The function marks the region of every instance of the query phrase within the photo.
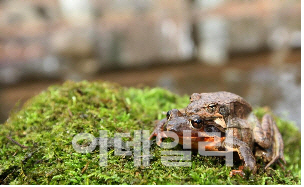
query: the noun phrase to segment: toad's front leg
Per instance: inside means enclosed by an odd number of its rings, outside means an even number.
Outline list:
[[[158,121],[156,126],[154,130],[150,136],[149,138],[150,140],[154,137],[157,137],[157,145],[160,145],[162,141],[162,138],[167,138],[166,134],[164,133],[165,127],[167,120],[168,119],[163,119],[159,121]]]
[[[230,173],[231,176],[237,174],[239,174],[243,176],[244,174],[242,170],[245,168],[251,170],[254,174],[256,171],[256,161],[253,155],[252,151],[248,145],[248,144],[234,137],[229,140],[227,138],[224,142],[225,147],[229,148],[233,148],[233,150],[237,151],[239,155],[240,159],[244,161],[244,167],[241,168],[243,169],[237,170],[232,170]]]

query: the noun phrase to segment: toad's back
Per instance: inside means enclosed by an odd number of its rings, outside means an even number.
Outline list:
[[[245,118],[252,112],[252,108],[248,102],[246,100],[239,96],[235,94],[228,92],[227,92],[221,91],[223,92],[219,92],[201,93],[200,94],[196,93],[192,94],[190,98],[191,103],[188,105],[189,109],[193,107],[205,107],[212,103],[216,103],[220,105],[226,105],[229,109],[231,117],[234,117]]]

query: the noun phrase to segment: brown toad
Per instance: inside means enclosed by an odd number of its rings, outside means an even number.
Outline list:
[[[176,133],[179,137],[179,143],[183,144],[183,139],[188,138],[182,135],[184,130],[191,130],[191,149],[199,149],[198,144],[199,141],[210,142],[209,146],[205,146],[205,150],[210,151],[220,151],[225,149],[233,151],[238,153],[240,159],[244,161],[244,167],[250,169],[254,174],[256,171],[256,157],[261,157],[267,164],[265,169],[277,161],[282,167],[285,162],[283,151],[284,147],[282,137],[272,117],[268,114],[264,115],[261,122],[257,118],[252,111],[252,107],[241,97],[235,94],[227,92],[216,92],[212,93],[195,93],[190,96],[190,104],[183,110],[173,109],[167,112],[167,119],[160,120],[155,129],[151,135],[150,139],[155,136],[159,137],[157,144],[160,145],[162,139],[167,137],[164,131],[171,131]],[[220,146],[213,144],[214,136],[210,136],[210,132],[218,132],[222,136],[218,139]],[[243,174],[242,170],[233,170],[231,174],[239,173]],[[225,138],[229,135],[233,138]]]

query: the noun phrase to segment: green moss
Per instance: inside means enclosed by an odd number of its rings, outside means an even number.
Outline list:
[[[164,118],[167,110],[174,108],[184,108],[188,103],[188,96],[181,97],[159,88],[147,88],[143,89],[125,88],[110,83],[98,82],[91,83],[84,81],[79,83],[67,82],[60,86],[53,86],[30,100],[25,104],[21,110],[12,114],[5,124],[0,125],[0,183],[11,184],[300,184],[301,169],[300,150],[300,131],[290,122],[276,118],[277,123],[284,139],[285,147],[285,156],[287,163],[285,171],[277,167],[264,172],[260,169],[256,175],[249,175],[244,179],[238,176],[229,177],[230,168],[224,165],[224,159],[220,157],[208,157],[200,156],[196,153],[192,153],[191,167],[167,167],[162,165],[160,155],[161,149],[153,144],[151,152],[154,157],[150,160],[150,167],[135,167],[133,163],[133,156],[115,156],[113,149],[108,152],[108,167],[99,167],[99,148],[95,149],[92,153],[81,154],[74,150],[71,143],[74,136],[79,133],[90,133],[98,138],[99,130],[108,130],[110,136],[117,132],[130,132],[142,129],[153,131],[154,125],[153,120]],[[7,138],[8,136],[28,148],[23,148],[17,145]],[[260,116],[265,113],[266,109],[260,108],[255,111]]]

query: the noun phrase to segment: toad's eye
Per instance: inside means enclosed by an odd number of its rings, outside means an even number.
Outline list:
[[[216,104],[212,103],[213,104],[209,104],[208,107],[213,108],[217,107],[216,106]]]
[[[220,130],[214,126],[210,125],[206,126],[204,128],[205,133],[206,132],[220,132]]]
[[[202,127],[203,123],[204,122],[200,119],[193,119],[192,121],[191,119],[191,124],[194,128],[198,129]]]
[[[213,112],[214,112],[216,108],[216,104],[212,103],[213,104],[209,104],[208,107],[208,112],[212,113]]]
[[[167,119],[169,119],[171,114],[171,112],[169,110],[166,115]]]

